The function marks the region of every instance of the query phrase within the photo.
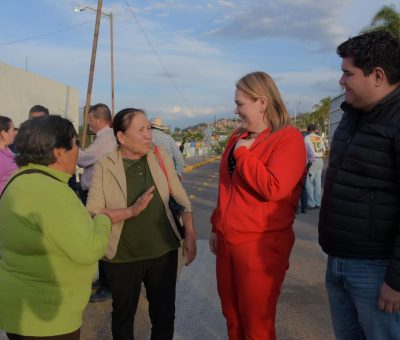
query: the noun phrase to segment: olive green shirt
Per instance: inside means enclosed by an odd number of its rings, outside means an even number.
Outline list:
[[[153,193],[154,195],[148,206],[137,216],[127,220],[124,223],[116,254],[110,262],[117,263],[123,263],[156,258],[161,256],[172,250],[178,249],[180,245],[179,241],[176,237],[171,228],[165,210],[163,202],[156,188]],[[141,159],[135,160],[123,159],[125,173],[127,186],[127,202],[128,206],[132,205],[147,189],[155,185],[145,157]]]

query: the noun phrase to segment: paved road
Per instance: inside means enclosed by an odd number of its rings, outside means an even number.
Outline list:
[[[195,220],[199,238],[198,246],[199,250],[198,257],[194,263],[182,273],[177,289],[177,296],[176,339],[183,340],[201,340],[205,339],[214,340],[227,339],[224,319],[221,315],[215,280],[215,257],[209,252],[207,240],[210,230],[209,218],[217,197],[218,161],[195,170],[185,177],[185,186],[191,197],[195,213]],[[334,339],[328,308],[327,299],[323,281],[325,261],[325,257],[317,244],[317,227],[318,211],[313,210],[306,214],[298,215],[294,225],[296,236],[296,242],[291,256],[290,265],[282,291],[278,307],[277,320],[278,339],[285,340],[299,339],[310,340],[323,339],[327,340]]]
[[[194,170],[190,173],[185,175],[184,184],[191,198],[194,210],[195,225],[198,231],[198,255],[196,261],[189,267],[184,269],[177,284],[177,303],[175,340],[223,340],[227,339],[224,319],[221,314],[219,300],[216,290],[215,273],[215,257],[209,252],[207,239],[210,231],[209,218],[217,198],[218,161]],[[317,236],[317,211],[312,211],[306,214],[298,215],[294,225],[296,236],[296,242],[291,256],[290,265],[282,291],[278,307],[277,322],[278,339],[283,340],[317,340],[322,339],[327,340],[334,339],[328,310],[327,299],[323,282],[325,258],[316,242]],[[82,332],[82,340],[110,340],[110,301],[102,303],[90,304],[86,310]],[[147,340],[149,332],[149,323],[147,315],[147,304],[143,296],[140,303],[135,326],[135,332],[137,340]]]

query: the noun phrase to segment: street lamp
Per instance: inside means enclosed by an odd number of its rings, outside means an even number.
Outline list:
[[[102,14],[108,17],[109,17],[110,27],[110,47],[111,79],[111,99],[112,105],[111,112],[113,116],[114,114],[115,103],[114,96],[114,66],[113,45],[113,15],[111,11],[108,13],[101,11],[101,15]],[[75,7],[74,10],[76,12],[81,12],[87,10],[85,9],[91,10],[96,12],[97,10],[91,7],[87,6],[84,6],[80,7]]]
[[[102,0],[98,0],[98,3],[96,13],[95,29],[94,32],[92,48],[88,83],[87,92],[84,110],[83,128],[82,133],[82,147],[85,148],[86,144],[86,139],[88,123],[88,117],[92,90],[93,80],[95,65],[97,46],[99,30],[101,16]]]

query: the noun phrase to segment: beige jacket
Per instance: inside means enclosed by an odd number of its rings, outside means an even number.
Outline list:
[[[100,208],[118,209],[127,207],[127,189],[126,178],[120,149],[117,147],[114,151],[100,159],[96,164],[94,168],[86,205],[90,213],[96,214]],[[168,219],[176,236],[181,240],[171,212],[168,206],[169,196],[169,189],[167,179],[159,165],[158,160],[154,153],[153,147],[146,156],[149,168],[156,187],[163,201]],[[172,161],[162,148],[158,147],[162,159],[168,174],[168,178],[172,193],[176,201],[185,207],[185,212],[192,212],[190,201],[175,171]],[[124,222],[120,222],[112,225],[110,237],[107,249],[105,255],[108,259],[112,259],[116,253]]]

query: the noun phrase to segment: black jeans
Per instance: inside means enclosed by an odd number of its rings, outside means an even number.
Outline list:
[[[99,280],[100,288],[108,290],[110,290],[109,284],[106,273],[105,274],[104,264],[107,262],[100,260],[99,260],[98,264]]]
[[[303,183],[301,187],[301,196],[300,194],[301,210],[303,212],[305,212],[307,208],[308,202],[307,196],[307,192],[305,182],[306,184],[306,178],[305,178]]]
[[[174,332],[175,306],[175,297],[177,270],[177,260],[178,252],[175,250],[155,259],[126,263],[114,263],[104,262],[104,269],[109,282],[113,300],[112,323],[112,332],[114,340],[133,340],[134,336],[133,332],[134,316],[136,312],[140,294],[142,281],[146,289],[146,294],[149,304],[149,315],[152,323],[151,340],[172,340]]]

